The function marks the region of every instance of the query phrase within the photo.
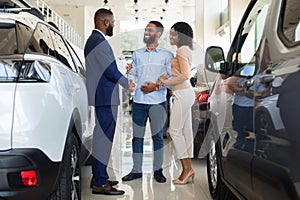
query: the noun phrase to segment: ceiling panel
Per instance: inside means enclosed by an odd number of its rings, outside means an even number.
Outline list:
[[[88,0],[43,0],[49,5],[62,5],[83,6],[87,6],[104,7],[109,8],[113,11],[115,16],[120,20],[131,20],[135,19],[148,20],[158,19],[171,20],[182,20],[188,18],[192,18],[194,14],[195,0],[133,0],[107,0],[107,4],[104,3],[104,1]],[[194,20],[190,19],[188,20]]]

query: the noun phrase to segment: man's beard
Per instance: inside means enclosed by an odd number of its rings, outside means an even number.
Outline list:
[[[145,37],[145,35],[143,40],[144,42],[144,43],[148,44],[147,45],[151,44],[155,42],[155,35],[150,36],[147,40]]]
[[[109,37],[113,36],[113,28],[110,24],[109,26],[106,30],[106,31],[107,36],[111,36]]]

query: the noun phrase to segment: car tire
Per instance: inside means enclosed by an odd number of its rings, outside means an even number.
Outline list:
[[[261,110],[256,113],[255,120],[256,132],[262,134],[269,134],[274,133],[276,132],[272,119],[269,114],[268,111]]]
[[[80,200],[81,198],[81,172],[79,162],[79,145],[77,139],[74,134],[70,134],[67,139],[65,152],[64,153],[64,158],[62,164],[62,170],[60,176],[60,180],[58,184],[58,186],[55,192],[51,195],[50,200]]]
[[[213,199],[218,200],[232,200],[237,199],[229,189],[224,183],[221,178],[220,169],[220,157],[221,155],[220,142],[219,140],[216,144],[213,140],[211,143],[211,148],[207,156],[207,170],[208,184],[210,192],[211,195]]]

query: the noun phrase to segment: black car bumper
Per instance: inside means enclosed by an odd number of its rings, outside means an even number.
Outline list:
[[[59,175],[60,163],[52,162],[42,151],[35,149],[11,149],[13,150],[4,151],[0,152],[0,198],[7,199],[45,199],[53,192],[56,187],[58,180]],[[21,176],[21,171],[33,170],[36,171],[37,181],[36,186],[24,186]]]

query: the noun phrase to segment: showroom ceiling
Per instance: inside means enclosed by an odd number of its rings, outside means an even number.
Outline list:
[[[165,20],[172,20],[183,19],[181,17],[192,14],[188,12],[194,11],[195,4],[195,0],[101,0],[99,1],[93,0],[43,0],[49,5],[58,5],[81,6],[93,6],[110,8],[114,13],[116,17],[120,20],[127,20],[138,19],[147,20],[152,18],[156,18],[158,17]]]

